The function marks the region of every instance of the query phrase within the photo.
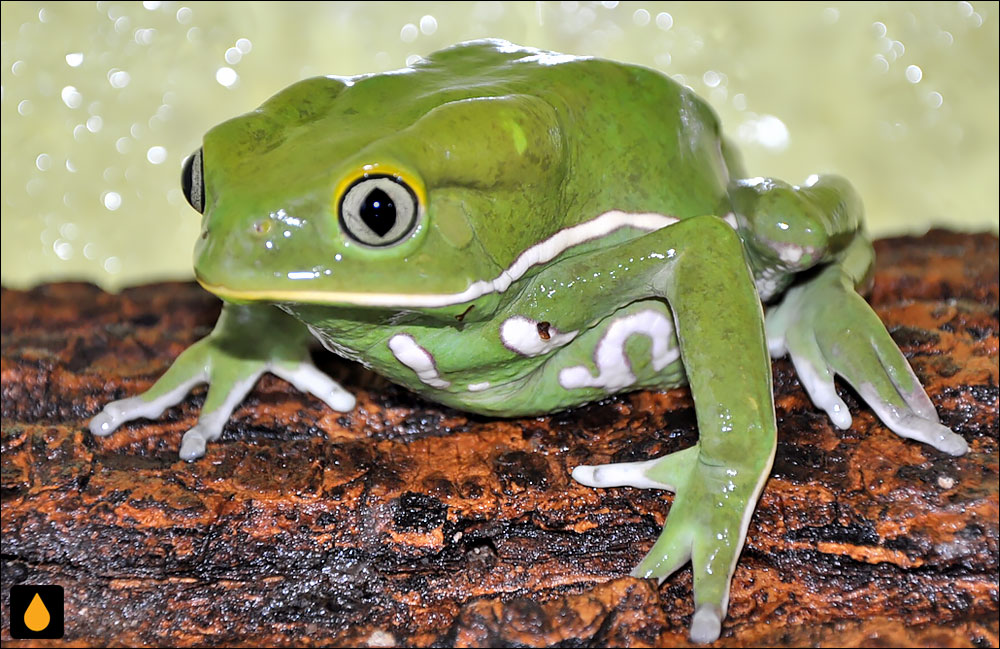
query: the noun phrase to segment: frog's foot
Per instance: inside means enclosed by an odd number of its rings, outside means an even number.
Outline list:
[[[184,351],[164,375],[147,391],[141,395],[109,403],[90,423],[89,428],[95,436],[108,436],[123,423],[140,418],[155,418],[184,399],[191,389],[198,384],[209,383],[209,389],[197,424],[184,434],[179,454],[181,458],[190,461],[204,455],[206,443],[219,438],[229,417],[250,391],[264,372],[270,372],[292,383],[297,389],[314,395],[335,410],[348,411],[355,406],[355,398],[313,365],[307,354],[307,339],[288,337],[264,340],[244,340],[237,320],[221,318],[215,332]],[[273,323],[277,317],[269,313],[265,316]],[[288,318],[273,310],[281,318]]]
[[[206,382],[210,384],[203,408],[196,425],[184,433],[179,454],[182,459],[192,461],[204,455],[206,444],[219,438],[227,421],[235,409],[244,399],[263,373],[268,371],[286,380],[300,390],[314,395],[335,410],[347,412],[355,406],[355,398],[317,368],[308,359],[295,363],[254,362],[216,357],[210,360],[204,357],[211,350],[199,349],[197,344],[184,352],[164,375],[146,392],[138,396],[112,402],[90,421],[89,429],[95,436],[107,436],[124,423],[141,418],[157,418],[167,409],[182,401],[193,387]]]
[[[890,430],[903,437],[923,442],[951,455],[963,455],[969,448],[962,437],[940,423],[936,410],[910,366],[870,306],[856,293],[837,282],[827,281],[821,276],[811,282],[792,289],[781,303],[769,310],[767,320],[768,345],[773,358],[788,352],[803,386],[815,404],[826,411],[835,425],[842,429],[849,428],[852,420],[846,405],[836,392],[833,375],[839,375],[851,384]]]
[[[633,577],[656,578],[660,584],[690,559],[693,568],[695,608],[689,635],[694,642],[714,642],[719,636],[728,605],[731,577],[744,542],[752,511],[769,469],[769,464],[756,471],[708,465],[699,460],[699,450],[696,446],[650,461],[575,467],[573,478],[588,486],[602,487],[625,486],[666,489],[677,493],[663,529],[655,544],[632,572]]]

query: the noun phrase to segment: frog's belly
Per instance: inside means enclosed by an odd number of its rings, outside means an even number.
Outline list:
[[[461,373],[461,381],[438,370],[432,355],[413,338],[401,335],[389,343],[400,364],[408,366],[421,384],[405,381],[412,388],[439,402],[473,412],[503,416],[518,416],[553,412],[603,398],[609,394],[651,387],[673,387],[686,383],[671,313],[666,303],[659,300],[644,300],[624,307],[585,330],[577,332],[548,331],[548,339],[540,340],[535,322],[520,316],[511,316],[499,329],[499,335],[505,347],[522,362],[522,370],[512,376],[500,374],[494,367],[469,367]]]

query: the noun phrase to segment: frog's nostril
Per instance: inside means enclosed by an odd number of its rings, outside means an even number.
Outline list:
[[[255,234],[261,235],[265,234],[269,232],[271,228],[271,221],[266,219],[259,219],[253,223],[252,228]]]
[[[204,229],[206,230],[203,230],[200,236],[201,239],[204,240],[208,238],[209,234],[209,229]]]

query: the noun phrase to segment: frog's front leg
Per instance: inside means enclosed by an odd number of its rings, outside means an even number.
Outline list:
[[[243,400],[264,372],[270,372],[292,383],[297,389],[311,393],[336,410],[347,411],[354,407],[354,397],[314,366],[307,353],[311,337],[304,325],[270,305],[249,306],[226,304],[212,333],[183,352],[163,376],[141,395],[109,403],[90,423],[90,431],[97,436],[109,435],[122,424],[135,419],[159,417],[165,410],[183,400],[193,387],[202,383],[210,383],[198,423],[185,433],[179,453],[181,458],[190,461],[202,456],[207,442],[217,440],[232,412]]]
[[[628,485],[669,489],[677,492],[662,534],[633,574],[662,580],[691,560],[694,577],[695,612],[690,631],[692,640],[709,643],[718,637],[728,604],[730,583],[756,501],[772,465],[776,443],[770,364],[765,343],[763,316],[739,237],[723,220],[713,216],[694,217],[637,240],[637,250],[662,249],[665,260],[651,280],[656,292],[667,300],[674,315],[683,364],[695,403],[700,439],[696,446],[650,462],[577,467],[572,474],[580,483],[600,487]]]

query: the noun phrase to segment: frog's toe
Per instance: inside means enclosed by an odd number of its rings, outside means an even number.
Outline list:
[[[867,337],[856,336],[849,341],[839,341],[830,347],[830,357],[833,370],[853,386],[861,397],[888,428],[900,436],[925,443],[952,455],[962,455],[969,449],[964,439],[939,422],[936,411],[906,360],[880,322],[872,320]]]
[[[912,411],[924,419],[936,422],[940,422],[938,414],[930,398],[923,388],[918,378],[906,359],[884,327],[878,327],[872,337],[872,346],[884,370],[902,398]]]
[[[661,584],[677,570],[691,559],[695,535],[697,531],[696,518],[692,516],[684,494],[679,492],[669,512],[664,526],[655,543],[631,573],[634,577],[655,579]]]
[[[857,388],[859,394],[891,431],[903,437],[926,443],[943,452],[955,456],[964,455],[969,448],[965,439],[937,421],[929,419],[909,410],[909,405],[895,404],[889,402],[881,396],[878,389],[872,383],[864,383]]]
[[[846,404],[837,393],[832,373],[825,363],[815,366],[814,362],[798,354],[792,353],[791,358],[800,382],[815,405],[825,411],[834,425],[843,430],[849,428],[852,422],[852,417]]]
[[[722,616],[719,607],[711,604],[703,604],[698,607],[693,616],[690,628],[690,638],[693,642],[702,643],[710,643],[715,641],[720,637]]]
[[[671,487],[646,477],[645,472],[656,460],[649,461],[621,463],[599,465],[581,465],[574,468],[571,474],[574,479],[585,486],[603,488],[628,486],[640,488],[657,488],[671,490]]]
[[[661,489],[676,492],[677,485],[681,484],[697,457],[698,446],[693,447],[658,458],[644,461],[578,466],[573,469],[572,476],[576,481],[586,486],[602,488],[629,486],[639,488],[648,488]]]
[[[211,383],[197,424],[183,435],[179,456],[186,461],[194,461],[204,455],[207,442],[214,441],[220,437],[226,423],[235,409],[245,398],[263,372],[263,368],[258,368],[236,377],[230,376],[224,380],[220,378]]]
[[[199,424],[187,431],[183,436],[179,453],[180,458],[186,461],[190,462],[204,456],[207,442],[218,438],[218,434],[213,435]]]
[[[89,422],[89,429],[94,436],[108,436],[122,424],[134,417],[130,414],[135,412],[142,402],[138,396],[109,403]]]
[[[678,525],[671,526],[670,520],[668,515],[668,521],[656,542],[650,550],[635,568],[629,574],[634,577],[656,579],[658,584],[662,583],[682,566],[690,560],[692,551],[690,534],[684,534]]]
[[[690,637],[696,643],[712,642],[718,638],[728,602],[732,573],[745,536],[745,527],[754,504],[753,498],[746,499],[746,508],[730,510],[726,508],[705,512],[703,506],[694,505],[681,491],[675,499],[660,537],[632,573],[636,577],[655,578],[661,583],[679,568],[690,560],[694,579],[695,614],[691,620]],[[682,488],[691,488],[700,482],[696,473],[691,473],[692,480]],[[746,489],[737,488],[737,492],[745,493]]]
[[[280,365],[274,365],[268,370],[290,383],[300,391],[312,394],[323,401],[334,410],[342,412],[347,412],[353,409],[356,403],[356,398],[319,369],[311,361],[305,360],[291,367],[287,367]]]
[[[815,405],[825,411],[836,426],[841,429],[848,429],[853,421],[846,403],[838,395],[835,387],[833,371],[826,360],[821,348],[812,334],[800,331],[789,332],[787,343],[791,358],[801,384]]]
[[[111,402],[106,405],[90,422],[89,429],[94,436],[108,436],[126,422],[143,418],[154,419],[160,416],[166,409],[179,403],[195,385],[205,380],[202,374],[189,377],[184,381],[171,382],[175,377],[169,372],[149,390],[141,395]]]

